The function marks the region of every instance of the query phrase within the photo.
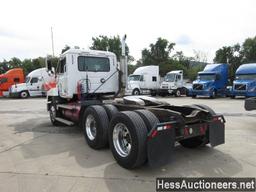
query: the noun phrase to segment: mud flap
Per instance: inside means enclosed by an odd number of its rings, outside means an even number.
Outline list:
[[[245,100],[244,106],[247,111],[254,110],[256,109],[256,97],[252,97],[254,98],[249,98]]]
[[[223,122],[221,121],[214,121],[209,124],[209,140],[212,147],[214,147],[218,145],[226,143],[225,142],[225,126]]]
[[[148,137],[147,148],[148,162],[151,167],[158,167],[166,164],[170,162],[171,158],[173,157],[175,144],[175,128],[174,127],[165,130],[157,131],[157,128],[150,132],[155,131],[156,135],[153,137]]]

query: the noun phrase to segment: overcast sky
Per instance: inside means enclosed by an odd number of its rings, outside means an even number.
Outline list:
[[[0,21],[0,62],[4,59],[9,59],[15,56],[22,59],[27,58],[34,58],[40,56],[44,56],[52,53],[51,46],[51,38],[50,27],[53,26],[55,49],[55,55],[59,55],[60,51],[66,44],[83,48],[88,48],[91,44],[91,38],[102,34],[109,36],[127,34],[127,43],[130,48],[130,53],[138,60],[141,56],[141,50],[147,47],[151,43],[155,42],[158,37],[162,37],[176,43],[175,51],[182,51],[188,56],[193,56],[193,50],[199,50],[205,52],[208,57],[208,61],[211,62],[217,49],[225,45],[232,45],[236,43],[242,43],[246,37],[254,37],[256,34],[256,0],[151,0],[75,0],[63,1],[43,0],[6,0],[1,2]]]

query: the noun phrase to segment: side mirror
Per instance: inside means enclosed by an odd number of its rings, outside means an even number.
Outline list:
[[[52,64],[51,58],[46,58],[46,68],[48,73],[52,73],[52,75],[55,71],[55,70]]]
[[[52,63],[50,59],[48,57],[46,60],[46,65],[47,71],[51,71],[52,69]]]

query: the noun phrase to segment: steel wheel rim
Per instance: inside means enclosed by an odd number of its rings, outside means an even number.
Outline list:
[[[117,123],[119,124],[116,124],[113,130],[113,144],[117,153],[122,157],[126,157],[130,154],[132,145],[132,142],[131,135],[127,127],[127,126],[122,123]]]
[[[95,118],[90,114],[89,114],[86,119],[85,125],[86,129],[86,133],[88,137],[90,140],[94,140],[96,137],[97,131]]]
[[[22,99],[23,98],[27,97],[27,93],[26,92],[22,92],[21,95]]]
[[[177,90],[176,95],[178,96],[182,95],[181,94],[179,90]]]
[[[52,105],[50,109],[50,117],[52,121],[55,121],[56,117],[56,111],[54,106]]]
[[[139,91],[137,90],[135,90],[134,93],[134,95],[139,95]]]

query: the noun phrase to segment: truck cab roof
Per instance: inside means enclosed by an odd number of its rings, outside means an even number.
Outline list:
[[[242,64],[236,71],[236,75],[243,74],[256,74],[256,63],[251,63],[249,64]]]
[[[106,51],[92,50],[89,49],[89,50],[74,48],[70,48],[72,49],[69,49],[60,55],[63,56],[69,54],[85,55],[98,56],[115,56],[115,54],[111,52]]]
[[[224,71],[227,71],[228,69],[228,64],[221,63],[219,64],[209,64],[205,66],[204,70],[199,72],[198,74],[213,74],[220,73]]]
[[[173,70],[175,71],[171,71],[166,74],[174,74],[183,73],[183,70]]]

